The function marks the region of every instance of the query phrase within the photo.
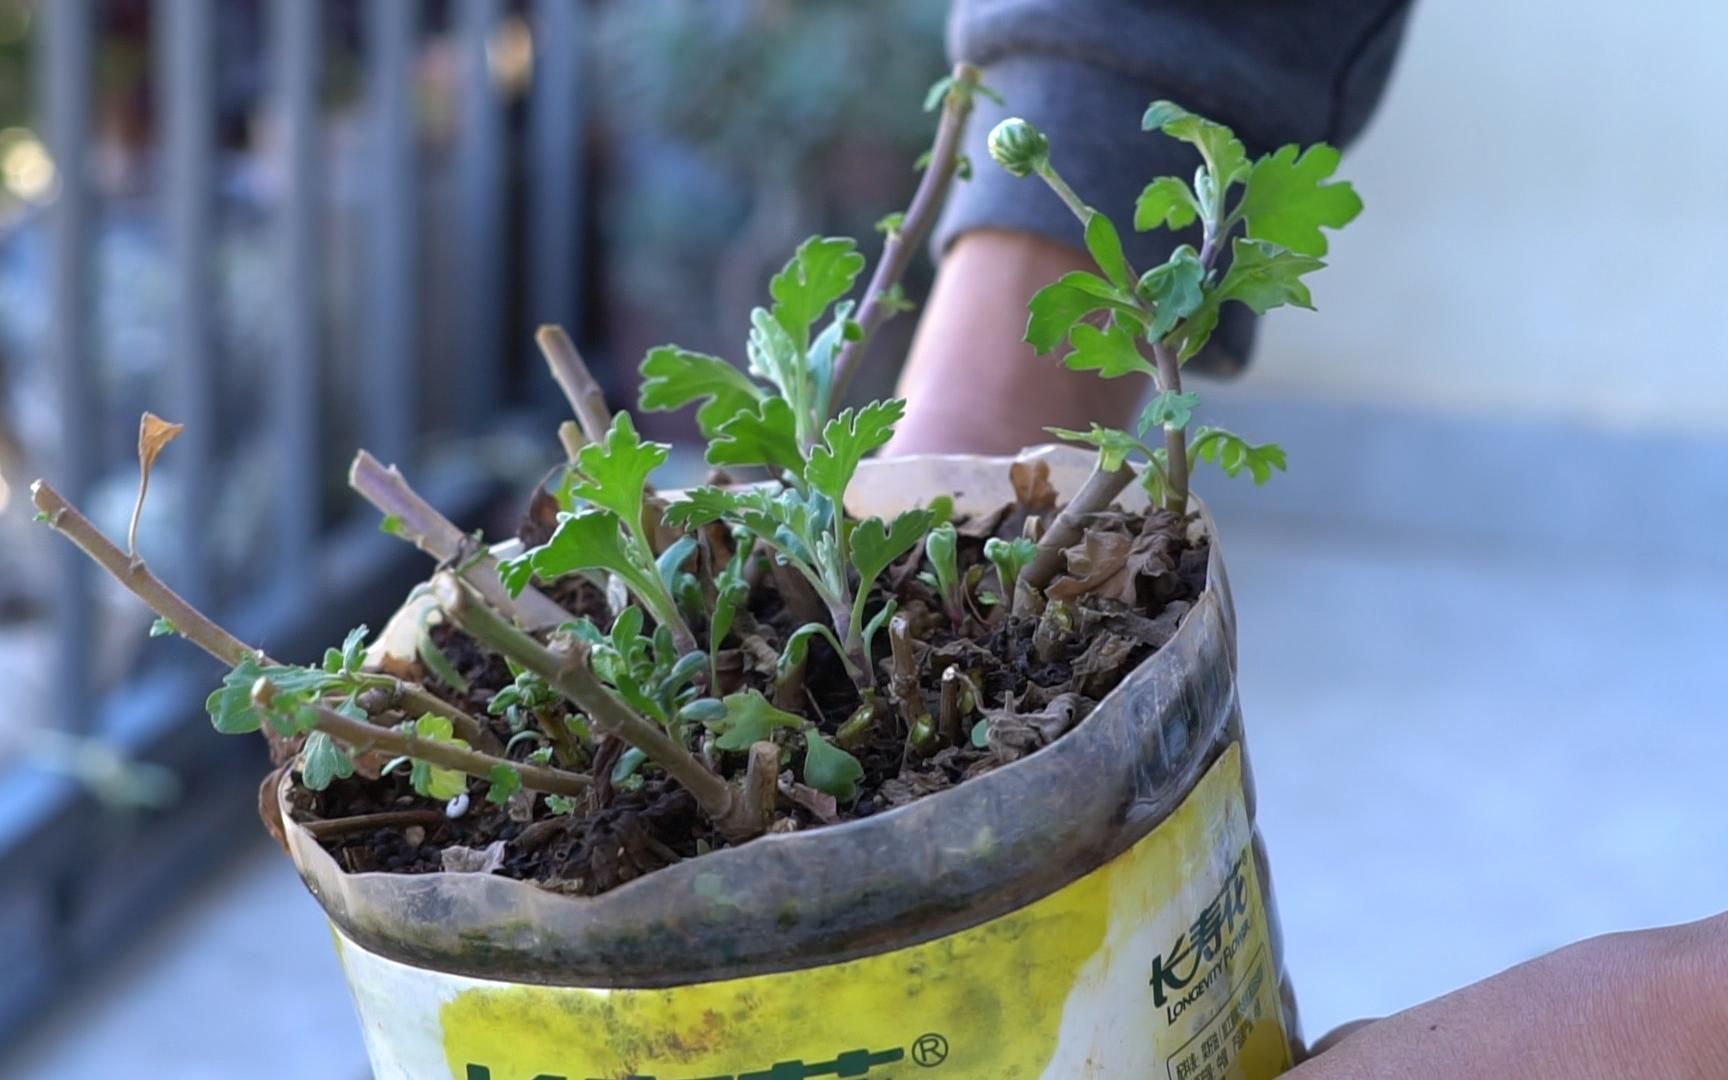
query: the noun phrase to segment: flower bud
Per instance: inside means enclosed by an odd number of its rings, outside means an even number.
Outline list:
[[[992,130],[988,138],[988,149],[992,159],[1013,176],[1026,177],[1047,163],[1049,151],[1049,142],[1045,135],[1024,119],[1010,118],[1002,121]]]

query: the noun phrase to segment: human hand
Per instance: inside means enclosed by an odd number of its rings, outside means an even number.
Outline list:
[[[886,455],[933,452],[1013,453],[1028,445],[1053,441],[1045,426],[1087,429],[1092,422],[1114,427],[1127,427],[1138,403],[1134,391],[1087,373],[1070,372],[1051,356],[1040,357],[1023,341],[1027,302],[1037,290],[1072,270],[1095,269],[1087,252],[1023,232],[980,230],[963,234],[945,255],[896,394],[910,402]]]
[[[1568,947],[1402,1013],[1336,1033],[1317,1044],[1320,1054],[1287,1075],[1290,1080],[1447,1080],[1506,1077],[1521,1080],[1721,1080],[1728,1077],[1728,914],[1687,925],[1594,938]]]

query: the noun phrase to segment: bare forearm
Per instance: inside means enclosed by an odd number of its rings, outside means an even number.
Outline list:
[[[1086,252],[1027,233],[980,230],[962,236],[945,257],[896,394],[910,401],[889,453],[944,452],[1012,453],[1028,445],[1052,441],[1044,426],[1086,429],[1091,422],[1125,427],[1137,403],[1134,390],[1066,369],[1052,356],[1039,356],[1023,341],[1027,302],[1037,290],[1067,272],[1093,266]]]

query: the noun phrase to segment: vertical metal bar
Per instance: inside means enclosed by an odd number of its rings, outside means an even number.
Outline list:
[[[45,141],[56,170],[58,191],[47,213],[52,257],[52,317],[47,338],[48,360],[55,375],[61,426],[51,474],[62,493],[74,501],[83,500],[91,486],[95,464],[90,433],[97,428],[100,404],[94,400],[90,330],[94,320],[90,219],[93,201],[89,190],[87,153],[90,125],[93,17],[89,4],[46,4],[37,9],[41,38],[39,71]],[[56,703],[50,715],[63,717],[74,730],[88,730],[94,721],[88,657],[92,628],[93,580],[87,558],[70,544],[57,544],[59,591],[55,611]]]
[[[531,169],[530,206],[531,277],[530,290],[531,318],[538,323],[560,323],[579,341],[579,290],[582,125],[580,7],[571,0],[537,0],[534,9],[534,96],[531,109],[530,152]]]
[[[213,166],[215,150],[214,35],[210,0],[159,0],[154,9],[153,48],[159,92],[157,113],[165,119],[160,189],[172,263],[173,293],[168,361],[173,420],[186,426],[169,464],[178,486],[175,516],[179,577],[177,585],[194,604],[209,600],[210,575],[204,570],[214,480],[215,368],[210,313],[213,307]]]
[[[274,531],[279,552],[281,580],[308,581],[319,520],[320,458],[317,439],[317,400],[320,386],[319,279],[315,262],[319,248],[318,93],[321,65],[321,0],[273,0],[271,14],[275,108],[282,127],[287,180],[278,216],[279,292],[281,353],[273,370],[271,438],[279,468],[274,473]]]
[[[371,270],[363,316],[367,323],[367,354],[361,359],[364,367],[362,415],[370,449],[385,462],[408,463],[419,399],[417,380],[423,375],[417,362],[417,249],[415,231],[418,204],[415,165],[416,138],[413,111],[412,64],[419,0],[370,0],[367,11],[367,59],[371,121],[370,139],[374,165],[371,174]]]
[[[462,0],[459,18],[461,109],[457,157],[460,238],[458,263],[462,281],[461,347],[458,358],[459,406],[464,427],[472,433],[486,423],[496,403],[506,274],[503,237],[504,117],[488,58],[489,43],[502,13],[502,0]]]

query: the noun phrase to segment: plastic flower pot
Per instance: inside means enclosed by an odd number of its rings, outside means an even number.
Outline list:
[[[1208,586],[1171,641],[1140,665],[1073,731],[1024,759],[887,813],[811,831],[773,835],[674,865],[595,897],[573,897],[489,873],[348,874],[290,817],[287,838],[300,873],[330,918],[378,1078],[478,1080],[788,1080],[827,1077],[1237,1080],[1269,1078],[1290,1067],[1299,1037],[1254,809],[1235,680],[1234,616],[1219,542],[1203,507],[1197,521],[1211,539]],[[985,512],[1011,499],[1008,458],[920,457],[867,464],[854,484],[854,513],[886,514],[951,493],[959,511]],[[1074,450],[1039,448],[1059,492],[1073,492],[1092,459]],[[385,635],[384,648],[410,650],[415,616],[411,604]]]

